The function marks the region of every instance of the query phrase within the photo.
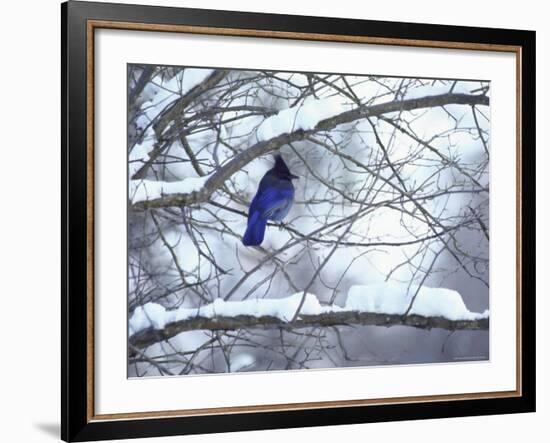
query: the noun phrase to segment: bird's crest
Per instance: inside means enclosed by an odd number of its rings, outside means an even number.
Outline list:
[[[288,173],[286,174],[290,173],[290,171],[284,160],[280,154],[275,154],[274,158],[275,160],[275,169],[279,170],[281,172]]]
[[[275,164],[273,169],[278,173],[283,176],[290,178],[298,178],[298,177],[292,174],[280,154],[275,154],[274,159],[275,157]]]

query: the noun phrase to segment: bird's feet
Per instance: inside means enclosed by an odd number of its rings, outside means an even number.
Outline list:
[[[280,221],[279,226],[279,231],[282,231],[286,229],[287,228],[286,224],[282,221]]]

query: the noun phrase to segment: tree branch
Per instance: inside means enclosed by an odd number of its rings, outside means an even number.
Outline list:
[[[258,317],[247,315],[241,315],[232,317],[222,316],[211,318],[199,316],[167,324],[163,329],[148,328],[140,331],[130,336],[129,341],[130,345],[137,348],[143,348],[171,338],[182,332],[194,330],[232,330],[256,328],[262,328],[266,329],[279,328],[290,330],[313,327],[324,327],[358,325],[365,326],[408,326],[423,329],[441,328],[451,331],[460,330],[489,330],[489,317],[476,320],[461,320],[455,321],[442,317],[425,317],[413,314],[405,316],[394,314],[375,313],[351,311],[343,312],[333,312],[317,315],[302,315],[292,323],[286,322],[277,317],[269,316]]]
[[[349,123],[359,119],[379,116],[383,114],[454,104],[477,105],[489,105],[489,98],[484,95],[474,95],[448,93],[444,94],[405,100],[399,100],[368,106],[358,107],[321,121],[311,130],[299,130],[289,133],[282,134],[269,140],[259,142],[239,154],[213,173],[201,190],[187,194],[173,194],[150,200],[137,202],[132,205],[133,209],[138,211],[154,208],[162,208],[174,206],[182,206],[201,203],[207,201],[214,192],[221,187],[227,179],[257,157],[278,149],[284,145],[305,139],[318,132],[330,130],[342,124]]]
[[[160,138],[166,127],[183,112],[184,109],[199,96],[216,85],[229,74],[229,70],[216,70],[202,82],[191,89],[187,93],[177,100],[167,109],[161,113],[157,121],[153,126],[157,137]]]
[[[132,176],[132,179],[144,179],[149,169],[161,153],[171,145],[170,140],[163,139],[163,132],[170,123],[180,117],[183,112],[188,105],[198,98],[201,94],[215,86],[228,75],[229,71],[225,70],[216,70],[201,83],[194,87],[159,114],[156,122],[153,126],[157,139],[154,149],[149,154],[149,158],[145,164]]]

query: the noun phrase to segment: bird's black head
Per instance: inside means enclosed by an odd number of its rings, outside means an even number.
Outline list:
[[[298,179],[299,177],[291,173],[288,167],[280,154],[276,154],[275,157],[275,164],[273,169],[276,173],[278,176],[292,180],[293,179]]]

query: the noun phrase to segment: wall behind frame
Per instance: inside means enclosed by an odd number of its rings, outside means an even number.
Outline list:
[[[0,223],[0,275],[3,316],[0,325],[3,341],[0,371],[1,409],[6,416],[2,430],[3,440],[14,442],[36,442],[57,441],[59,437],[59,358],[60,192],[60,124],[60,21],[58,0],[29,0],[25,2],[5,2],[0,8],[3,23],[0,28],[2,63],[0,74],[0,95],[3,104],[0,108],[2,163],[0,186],[2,193],[2,215]],[[550,164],[550,151],[541,148],[550,145],[550,137],[543,131],[550,116],[547,105],[550,94],[550,87],[544,79],[550,78],[550,34],[543,2],[528,0],[502,7],[495,2],[463,1],[445,8],[436,0],[377,2],[364,3],[351,0],[332,2],[280,0],[268,3],[249,0],[167,0],[161,1],[117,0],[122,3],[147,3],[157,5],[358,18],[367,19],[526,29],[537,30],[537,145],[538,225],[537,242],[538,382],[538,413],[509,416],[477,417],[304,429],[138,440],[154,443],[160,442],[255,443],[259,440],[266,443],[286,441],[347,442],[381,441],[385,443],[398,442],[440,442],[443,435],[448,443],[462,443],[466,434],[480,440],[518,441],[524,438],[527,432],[544,435],[550,415],[550,384],[542,375],[550,371],[549,351],[542,338],[550,336],[550,327],[544,313],[550,311],[550,302],[542,295],[550,293],[550,283],[541,279],[550,264],[545,252],[550,246],[550,232],[544,228],[550,221],[549,200],[542,190],[550,189],[550,176],[544,166]]]

